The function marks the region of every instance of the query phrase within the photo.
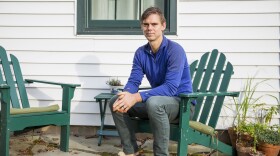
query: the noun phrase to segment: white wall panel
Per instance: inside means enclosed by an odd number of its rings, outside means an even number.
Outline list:
[[[71,51],[75,52],[84,51],[94,51],[93,40],[89,39],[82,39],[78,40],[72,39],[39,39],[41,40],[35,39],[0,39],[0,42],[3,47],[7,50],[14,50],[33,51]]]
[[[272,53],[268,52],[253,52],[255,53],[233,52],[223,51],[218,49],[219,51],[224,53],[226,57],[227,61],[231,62],[231,64],[236,65],[243,65],[241,66],[248,65],[256,65],[260,66],[275,65],[279,65],[279,58],[278,60],[279,53],[277,52]],[[189,60],[189,64],[191,60],[196,60],[200,58],[205,52],[210,51],[212,50],[212,49],[210,50],[204,50],[206,51],[202,53],[192,53],[186,52],[187,57],[190,61]],[[249,60],[251,61],[248,61]]]
[[[278,92],[280,91],[278,85],[279,87],[279,80],[278,78],[272,79],[268,79],[254,78],[254,80],[252,81],[254,85],[259,84],[256,90],[260,92]],[[241,79],[237,79],[235,78],[231,79],[230,83],[229,88],[234,91],[242,91],[248,79],[253,77],[246,77],[248,78]]]
[[[17,50],[40,51],[63,51],[76,52],[85,51],[112,52],[135,52],[136,49],[140,46],[147,43],[147,41],[143,40],[116,40],[118,39],[112,40],[95,40],[88,38],[81,38],[77,39],[24,39],[0,39],[0,41],[1,45],[5,47],[6,50]]]
[[[223,39],[227,40],[236,39],[244,39],[248,40],[253,39],[251,40],[258,39],[280,39],[279,29],[280,28],[275,26],[273,27],[197,27],[193,26],[191,27],[187,27],[181,26],[179,29],[179,34],[180,38],[189,39],[199,39],[197,40],[206,39],[210,39],[208,40],[215,39]]]
[[[65,76],[116,76],[126,76],[130,75],[131,65],[109,65],[103,64],[99,65],[91,64],[93,65],[81,64],[23,64],[21,65],[23,72],[24,75],[44,75],[49,76],[51,75],[56,76],[54,75],[60,76],[58,75]]]
[[[9,51],[9,53],[14,55],[23,63],[54,63],[61,64],[65,63],[78,64],[132,64],[134,53],[135,52],[81,52],[40,52],[36,51],[32,52],[26,51]]]
[[[35,14],[35,13],[40,14],[61,14],[59,13],[66,14],[73,14],[75,6],[74,5],[74,1],[70,2],[63,2],[59,1],[51,3],[46,1],[36,2],[27,1],[23,2],[13,1],[15,2],[0,1],[0,14],[3,13],[7,14],[8,13],[32,14],[30,13]]]
[[[212,51],[213,49],[217,49],[222,52],[242,52],[246,53],[255,52],[279,52],[279,41],[277,40],[187,40],[181,39],[183,40],[175,40],[179,43],[180,43],[187,52],[201,52]]]
[[[109,89],[109,86],[105,83],[111,78],[116,78],[120,80],[124,86],[127,82],[128,78],[128,76],[121,76],[116,77],[112,76],[108,76],[104,77],[100,76],[93,77],[95,76],[57,76],[59,75],[49,76],[40,75],[36,76],[24,76],[25,79],[33,79],[50,81],[68,83],[81,84],[82,88],[85,89]],[[39,88],[43,87],[52,88],[57,88],[57,86],[52,86],[45,84],[37,83],[33,83],[35,84],[26,84],[27,87],[35,87]],[[145,77],[144,76],[141,86],[149,86],[149,83]]]
[[[54,101],[58,101],[62,100],[62,89],[60,88],[29,88],[27,89],[28,93],[28,97],[31,99],[36,100],[43,100]],[[73,99],[75,101],[95,101],[93,97],[97,95],[102,92],[110,93],[109,88],[107,89],[84,89],[80,87],[76,87]]]
[[[55,38],[53,39],[60,38],[74,38],[73,33],[74,35],[74,28],[72,27],[12,27],[6,26],[0,28],[0,38],[11,38],[9,39],[18,38],[16,39],[21,38],[29,39],[34,38],[38,39],[51,38]]]
[[[260,1],[252,0],[227,0],[215,1],[211,0],[207,1],[200,1],[178,0],[181,2],[178,6],[178,12],[181,13],[226,13],[224,14],[233,13],[233,14],[240,13],[264,13],[279,12],[280,1],[276,0],[258,0]]]
[[[180,14],[178,18],[178,25],[181,26],[198,26],[202,27],[209,26],[215,27],[226,26],[232,27],[239,26],[279,26],[279,19],[280,15],[277,13],[268,13],[264,14]]]
[[[253,77],[255,76],[256,78],[273,79],[271,78],[278,79],[279,79],[279,68],[276,66],[260,66],[256,65],[248,66],[241,66],[235,65],[234,68],[235,73],[234,73],[233,77],[236,78],[244,78]]]
[[[0,22],[1,20],[0,26],[74,26],[74,15],[51,15],[41,14],[43,15],[34,14],[28,15],[30,14],[0,14]]]
[[[87,51],[110,52],[134,52],[138,47],[146,43],[146,41],[128,40],[109,40],[103,41],[101,40],[83,39],[30,39],[0,39],[0,43],[8,51],[12,50],[43,51],[63,51],[74,52]],[[209,51],[213,49],[217,49],[221,51],[232,52],[279,52],[279,40],[196,40],[187,40],[183,38],[185,36],[180,36],[179,35],[180,39],[173,40],[177,42],[182,45],[186,52],[202,52]]]

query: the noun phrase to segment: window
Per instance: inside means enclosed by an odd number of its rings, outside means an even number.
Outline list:
[[[160,8],[164,12],[167,23],[167,27],[164,34],[176,34],[176,16],[176,0],[77,0],[77,33],[81,35],[93,34],[108,35],[138,35],[142,34],[140,26],[140,17],[143,11],[147,8],[151,6],[155,6]]]

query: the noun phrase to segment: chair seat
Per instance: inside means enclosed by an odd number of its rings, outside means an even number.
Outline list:
[[[217,130],[216,132],[215,129],[212,127],[196,121],[189,121],[189,124],[192,129],[196,130],[205,134],[207,134],[213,136],[217,134]]]
[[[45,112],[49,112],[58,111],[59,109],[59,105],[57,104],[54,105],[42,107],[38,107],[22,108],[11,108],[10,110],[10,114],[12,115],[21,114],[36,113]]]

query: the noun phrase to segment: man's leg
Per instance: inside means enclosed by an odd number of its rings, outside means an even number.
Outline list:
[[[128,112],[129,113],[121,113],[112,111],[112,108],[115,101],[118,97],[119,96],[114,96],[110,101],[109,106],[111,110],[112,114],[115,124],[120,136],[122,145],[123,146],[123,150],[126,155],[131,154],[137,153],[138,151],[138,146],[136,142],[136,140],[134,128],[135,122],[132,122],[134,121],[130,119],[130,116],[135,116],[140,117],[147,118],[147,114],[145,110],[146,109],[144,104],[142,103],[138,103],[133,106]]]
[[[146,102],[146,106],[150,123],[150,125],[153,131],[154,141],[153,149],[154,151],[154,155],[159,156],[165,155],[169,155],[168,148],[169,143],[170,127],[170,123],[178,122],[177,117],[178,119],[179,107],[179,100],[181,100],[177,97],[158,96],[154,96],[149,98]]]

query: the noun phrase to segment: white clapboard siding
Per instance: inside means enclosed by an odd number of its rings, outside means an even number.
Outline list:
[[[219,51],[224,53],[226,57],[227,61],[231,62],[231,64],[236,65],[242,66],[247,65],[256,65],[256,64],[260,66],[277,65],[279,64],[279,59],[277,58],[279,54],[278,52],[257,52],[253,53],[235,52],[230,52],[221,50],[217,48],[218,50]],[[210,50],[205,50],[205,52],[201,53],[195,52],[197,53],[193,53],[187,52],[186,51],[187,57],[190,61],[198,59],[206,52],[212,51],[212,49],[208,49]],[[247,60],[250,59],[250,61]]]
[[[56,101],[57,100],[61,100],[62,96],[62,89],[60,88],[27,88],[28,93],[28,97],[31,99],[48,100]],[[107,89],[83,89],[78,87],[78,88],[75,89],[75,95],[73,98],[74,101],[93,101],[95,96],[100,93],[103,92],[109,92],[109,88]]]
[[[21,66],[23,71],[24,70],[27,76],[28,75],[30,74],[35,75],[64,75],[75,76],[73,75],[82,76],[126,76],[130,74],[131,66],[132,65],[120,65],[102,64],[98,65],[94,64],[47,64],[22,64]],[[33,71],[31,72],[33,73],[27,72],[25,71]],[[56,70],[51,70],[54,69]]]
[[[207,0],[184,0],[186,1],[179,4],[181,5],[178,5],[178,12],[181,13],[191,13],[208,14],[213,13],[211,14],[218,13],[222,13],[226,14],[233,13],[231,14],[244,13],[249,13],[247,14],[256,13],[279,13],[279,9],[280,1],[276,0],[259,0],[261,1],[255,0],[241,0],[243,1],[235,0],[209,0],[207,3]]]
[[[78,76],[82,77],[87,76],[118,77],[125,77],[129,75],[131,69],[131,65],[120,65],[102,64],[98,65],[94,64],[87,65],[89,64],[23,64],[21,65],[24,75],[29,76]],[[278,72],[278,67],[274,66],[240,66],[234,65],[234,73],[233,78],[247,78],[251,77],[268,79],[273,78],[279,79]],[[56,70],[50,70],[54,68]],[[245,69],[247,72],[243,72]],[[57,79],[61,81],[61,78]]]
[[[74,16],[73,14],[67,14],[63,15],[59,14],[55,15],[43,14],[30,14],[32,15],[26,14],[0,14],[1,26],[44,26],[73,26],[74,24],[74,20],[73,22]]]
[[[123,77],[119,77],[109,76],[105,77],[97,76],[99,77],[87,76],[60,76],[56,75],[54,76],[48,76],[40,75],[38,76],[25,76],[25,79],[29,79],[44,80],[56,82],[71,83],[81,84],[82,88],[85,89],[109,89],[109,86],[105,83],[111,78],[115,78],[119,79],[122,83],[122,84],[126,84],[127,80],[128,80],[128,76]],[[44,84],[40,83],[34,83],[32,84],[26,84],[27,87],[39,87],[57,88],[57,86],[53,85]],[[149,86],[149,84],[146,78],[144,77],[142,82],[142,86]]]
[[[100,126],[99,106],[93,97],[103,92],[109,92],[109,88],[106,82],[109,78],[116,77],[125,84],[129,76],[134,53],[137,48],[147,42],[143,35],[76,35],[76,12],[76,0],[0,0],[0,43],[9,53],[17,56],[21,64],[24,78],[46,80],[59,82],[81,84],[76,90],[71,107],[71,125]],[[186,52],[189,62],[200,58],[203,53],[215,49],[225,53],[227,58],[234,66],[234,73],[229,87],[229,91],[240,91],[248,77],[254,77],[256,83],[268,79],[265,83],[258,87],[255,96],[269,94],[279,97],[280,88],[279,81],[279,58],[280,0],[275,0],[177,0],[178,12],[177,17],[177,35],[168,35],[167,37],[181,44]],[[31,106],[45,106],[56,103],[61,105],[62,88],[58,86],[35,83],[26,85]],[[232,125],[234,114],[229,108],[234,106],[230,98],[226,98],[226,106],[222,109],[217,128],[224,129]],[[105,124],[114,125],[109,109],[107,107]],[[275,105],[273,100],[266,97],[262,99],[269,105]],[[279,123],[280,115],[273,117],[273,123]],[[143,86],[148,86],[148,81],[144,78]]]
[[[27,39],[0,39],[0,43],[8,50],[39,51],[66,51],[77,52],[84,51],[115,52],[133,52],[140,46],[147,42],[144,40],[94,40],[86,38],[81,39]],[[175,41],[182,45],[184,49],[188,52],[203,52],[211,50],[215,48],[221,51],[230,52],[279,52],[279,44],[278,40],[215,40],[199,40],[175,39]]]
[[[146,43],[148,41],[142,40],[112,40],[114,39],[106,40],[95,40],[88,38],[80,38],[78,39],[27,39],[0,39],[0,43],[8,50],[12,50],[41,51],[69,51],[73,52],[88,51],[98,51],[102,52],[106,51],[113,52],[111,51],[118,52],[125,52],[130,51],[130,52],[134,51],[140,46]]]
[[[260,14],[254,13],[256,14],[181,14],[178,18],[178,22],[180,26],[200,26],[204,27],[209,26],[213,27],[214,26],[220,27],[221,26],[228,26],[232,27],[241,26],[279,26],[279,17],[280,17],[279,13],[272,13]]]
[[[134,52],[40,52],[36,51],[32,52],[24,51],[26,52],[18,51],[12,51],[8,52],[14,55],[19,59],[21,63],[42,63],[63,64],[114,64],[129,64],[131,65],[133,60]],[[112,60],[112,56],[114,58],[120,58]],[[45,59],[47,56],[48,60]]]
[[[119,53],[113,52],[41,52],[35,51],[31,52],[25,51],[26,52],[20,51],[9,51],[9,53],[14,55],[18,58],[21,63],[36,63],[41,64],[41,63],[64,64],[70,64],[74,63],[81,64],[125,64],[130,65],[132,64],[134,52],[117,52]],[[258,52],[260,53],[252,53],[232,52],[228,52],[224,52],[228,61],[229,61],[234,65],[249,65],[256,64],[265,66],[268,65],[279,65],[278,52],[270,53],[268,52],[264,53]],[[190,64],[192,60],[198,60],[204,53],[192,52],[186,52],[187,57]],[[211,49],[205,50],[205,52],[213,50]],[[112,60],[111,57],[116,58],[120,58]],[[45,59],[47,56],[48,60]],[[67,57],[67,59],[64,58]],[[247,60],[250,59],[250,61]]]
[[[258,52],[279,52],[279,44],[278,40],[192,40],[178,39],[177,42],[180,43],[187,52],[201,52],[210,51],[213,49],[218,49],[219,51],[230,52],[242,52],[246,53],[253,52],[253,53]]]
[[[223,39],[227,40],[234,39],[248,39],[279,39],[279,28],[278,26],[270,27],[251,27],[253,26],[247,27],[227,27],[223,26],[219,27],[204,27],[188,26],[190,27],[181,26],[179,30],[180,37],[187,39],[209,39],[207,40],[216,39]]]
[[[46,27],[48,26],[40,27],[16,27],[6,26],[2,26],[0,30],[0,37],[3,38],[10,39],[17,38],[23,38],[28,39],[35,38],[37,39],[42,38],[74,38],[76,37],[72,35],[74,34],[73,26],[71,26],[65,27],[67,26],[61,27]]]
[[[71,113],[92,114],[98,114],[99,112],[99,103],[98,103],[95,101],[78,101],[73,101],[71,104]],[[61,101],[44,101],[32,100],[32,99],[29,101],[30,105],[35,106],[33,107],[48,106],[54,104],[59,104],[61,110]],[[110,114],[109,106],[106,110],[106,113],[109,114]]]
[[[128,76],[130,73],[131,69],[131,65],[107,64],[22,64],[21,66],[24,74],[29,75],[40,76],[38,75],[55,76],[55,75],[62,76],[103,76],[113,77]],[[278,78],[279,76],[277,72],[276,72],[278,68],[277,66],[243,66],[235,65],[234,68],[235,72],[234,77],[243,78],[254,77],[252,76],[256,75],[256,78]],[[242,73],[242,71],[246,71],[246,73]],[[32,73],[31,73],[27,71],[32,71]],[[55,69],[56,70],[51,70],[51,69]]]
[[[0,15],[1,13],[8,14],[74,14],[75,10],[75,5],[74,1],[68,1],[70,2],[62,1],[58,1],[54,3],[49,3],[49,1],[24,1],[20,2],[18,1],[10,2],[6,1],[2,2],[1,1],[0,10]]]

